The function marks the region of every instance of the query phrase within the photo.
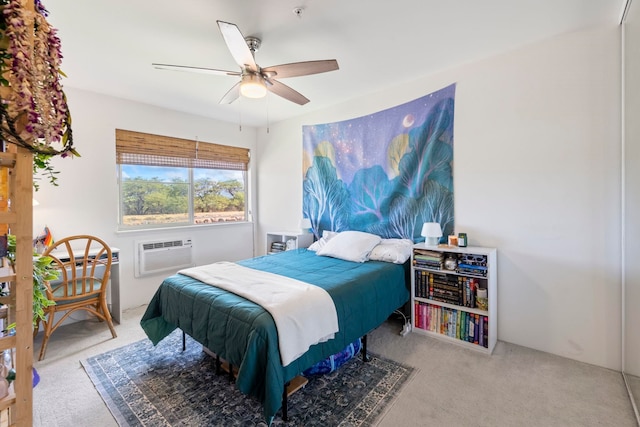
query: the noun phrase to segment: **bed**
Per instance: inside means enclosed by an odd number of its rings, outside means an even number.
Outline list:
[[[286,366],[282,365],[278,345],[278,333],[272,316],[259,305],[240,296],[181,274],[172,275],[164,280],[153,297],[141,321],[141,326],[154,345],[178,328],[238,369],[236,384],[239,390],[262,401],[265,419],[270,423],[277,412],[283,405],[283,390],[286,383],[316,363],[340,351],[381,324],[397,309],[403,306],[409,299],[407,282],[409,269],[408,262],[400,263],[370,260],[366,262],[354,262],[328,256],[318,256],[313,250],[299,249],[240,261],[239,265],[299,280],[325,289],[335,305],[339,329],[333,339],[313,345],[302,355]]]

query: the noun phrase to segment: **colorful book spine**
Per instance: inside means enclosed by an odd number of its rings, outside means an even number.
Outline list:
[[[415,316],[414,323],[414,327],[427,331],[429,331],[464,341],[486,348],[490,345],[488,337],[489,333],[489,320],[487,316],[432,304],[416,301],[414,305]]]
[[[473,343],[477,345],[478,343],[479,345],[480,327],[479,321],[479,317],[478,313],[473,315],[474,323],[474,331],[475,331]]]
[[[489,332],[488,323],[488,318],[487,316],[483,316],[483,335],[484,339],[483,342],[483,346],[486,348],[488,348],[488,336]]]

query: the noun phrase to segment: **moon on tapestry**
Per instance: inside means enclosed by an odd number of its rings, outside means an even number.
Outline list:
[[[405,128],[409,128],[414,124],[415,120],[414,116],[412,114],[408,114],[404,117],[403,121],[403,125]]]
[[[440,222],[444,237],[454,232],[453,163],[453,138],[455,83],[438,91],[401,105],[366,116],[340,122],[303,126],[303,175],[303,217],[310,219],[314,233],[318,239],[324,230],[334,231],[357,230],[377,234],[384,238],[406,238],[416,241],[424,240],[420,235],[423,222]]]

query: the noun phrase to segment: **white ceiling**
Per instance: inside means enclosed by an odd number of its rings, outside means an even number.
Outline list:
[[[615,25],[619,22],[625,0],[273,0],[109,0],[44,0],[50,14],[49,21],[58,31],[62,42],[64,85],[227,121],[262,126],[336,104],[449,68],[504,52],[559,34],[602,24]],[[302,107],[273,95],[261,100],[241,99],[230,105],[219,105],[218,100],[238,81],[236,77],[157,70],[150,65],[154,62],[231,70],[239,70],[227,48],[215,20],[235,23],[245,35],[262,38],[262,46],[256,54],[256,61],[261,67],[308,60],[337,59],[340,69],[334,72],[281,80],[312,101]],[[297,6],[304,9],[301,18],[292,13]]]

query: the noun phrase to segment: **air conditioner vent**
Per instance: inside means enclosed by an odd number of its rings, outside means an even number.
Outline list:
[[[172,241],[164,241],[158,242],[142,243],[143,250],[148,250],[164,248],[179,247],[185,246],[184,240],[174,240]],[[188,240],[188,244],[190,245],[192,241]]]
[[[171,240],[166,240],[136,242],[136,249],[135,276],[138,277],[151,274],[168,271],[176,271],[181,268],[193,266],[192,255],[192,244],[191,239]]]

